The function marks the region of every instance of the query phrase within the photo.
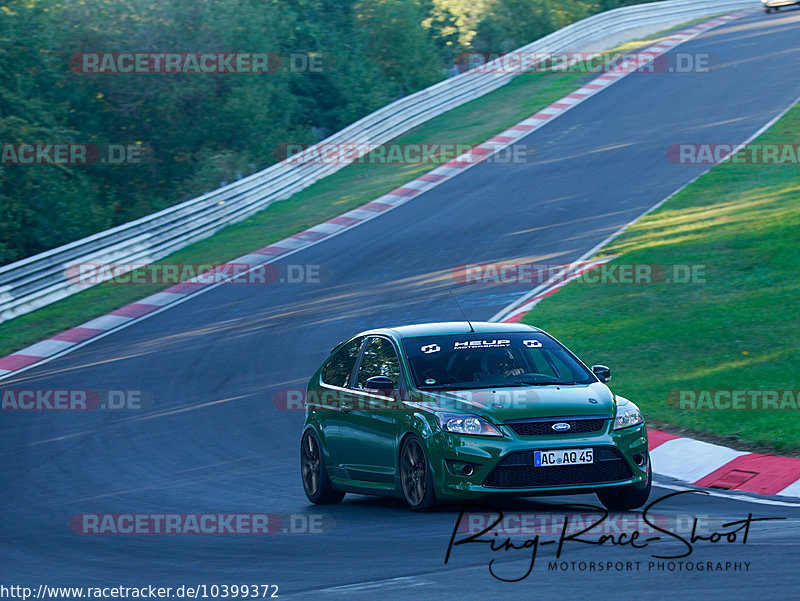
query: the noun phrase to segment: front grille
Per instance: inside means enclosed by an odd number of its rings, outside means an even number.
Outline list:
[[[511,421],[506,423],[518,436],[540,436],[562,434],[580,434],[596,432],[603,430],[607,419],[603,417],[597,418],[572,418],[524,421],[520,420]],[[557,423],[566,423],[570,425],[570,429],[563,432],[553,431],[552,426]]]
[[[594,447],[594,463],[582,465],[545,467],[534,468],[533,450],[511,452],[495,467],[483,483],[484,487],[501,488],[530,488],[556,486],[585,485],[602,484],[626,480],[633,478],[633,472],[616,447]]]

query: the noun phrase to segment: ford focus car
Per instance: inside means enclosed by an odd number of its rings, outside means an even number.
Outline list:
[[[543,330],[519,324],[455,322],[406,326],[365,331],[338,345],[308,383],[306,416],[301,442],[301,476],[308,500],[320,504],[340,502],[347,492],[403,497],[412,510],[422,510],[441,502],[475,499],[492,495],[528,496],[595,493],[610,510],[626,510],[642,506],[649,496],[652,477],[644,418],[636,405],[608,389],[609,368],[597,364],[589,370],[573,353]]]

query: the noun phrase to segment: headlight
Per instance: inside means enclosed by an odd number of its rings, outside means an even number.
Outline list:
[[[616,430],[632,427],[641,424],[644,420],[640,410],[635,404],[625,399],[618,397],[617,410],[614,422],[613,429]]]
[[[435,413],[442,431],[460,434],[491,436],[502,436],[502,434],[494,425],[483,419],[474,415],[469,415],[449,413],[440,413]]]

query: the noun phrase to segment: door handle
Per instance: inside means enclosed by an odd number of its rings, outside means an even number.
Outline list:
[[[343,413],[348,414],[350,413],[352,409],[350,405],[345,403],[341,404],[340,409]]]

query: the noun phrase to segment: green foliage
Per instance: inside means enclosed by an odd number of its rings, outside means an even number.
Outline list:
[[[383,76],[393,83],[395,88],[392,92],[398,96],[403,96],[432,84],[443,77],[443,70],[429,34],[421,25],[424,15],[417,3],[406,0],[363,0],[358,3],[359,23],[365,37],[368,56],[379,65]]]
[[[344,127],[389,102],[442,80],[458,53],[473,50],[496,53],[512,49],[599,10],[627,2],[530,0],[164,0],[0,0],[0,144],[68,142],[138,146],[146,150],[142,164],[100,165],[0,166],[0,264],[11,262],[151,213],[266,167],[275,161],[277,147],[289,143],[307,143]],[[278,55],[287,66],[292,56],[315,56],[320,70],[261,74],[81,74],[70,69],[70,57],[80,52],[266,52]]]

